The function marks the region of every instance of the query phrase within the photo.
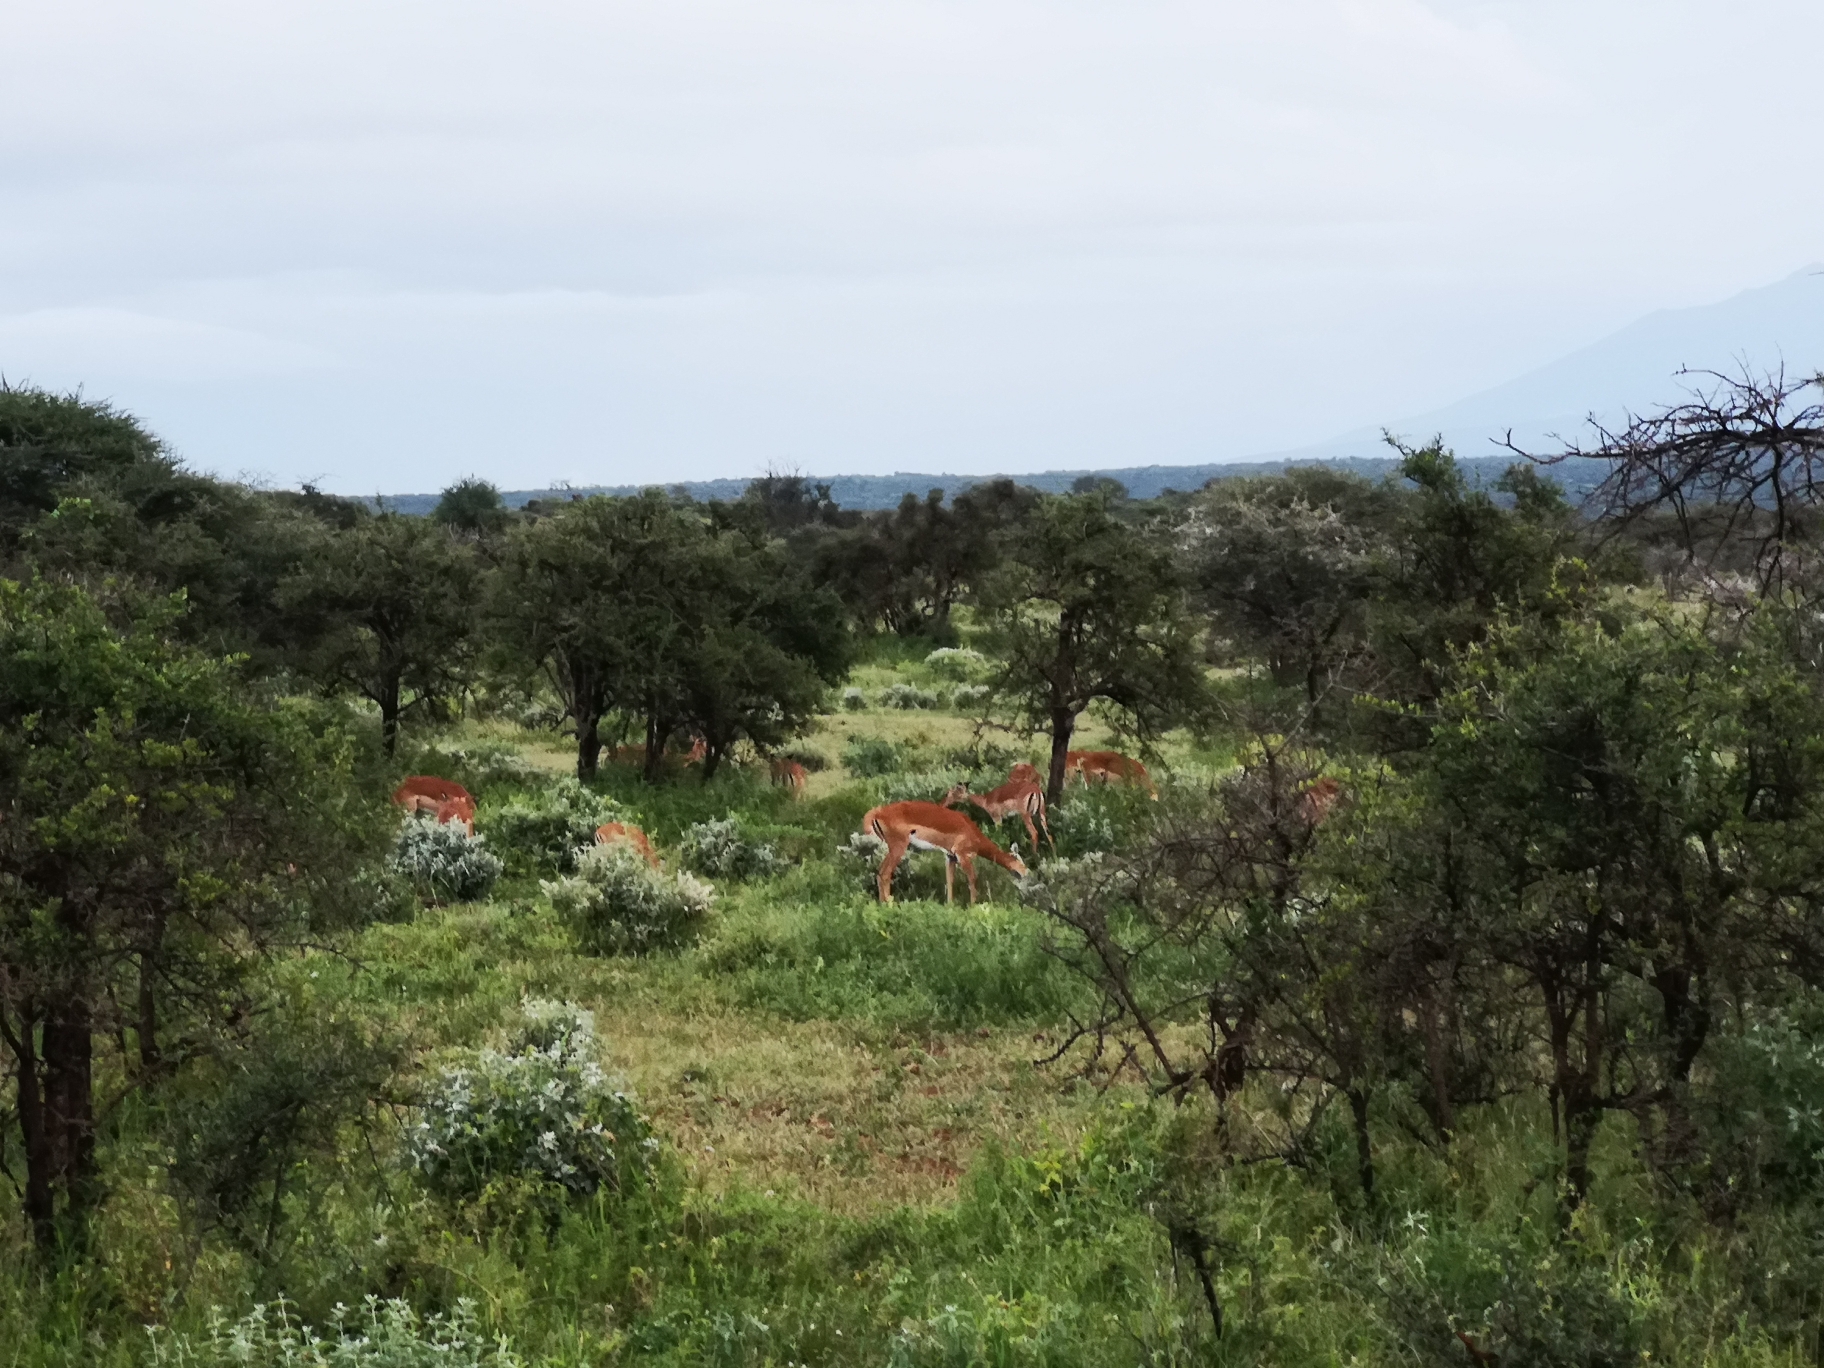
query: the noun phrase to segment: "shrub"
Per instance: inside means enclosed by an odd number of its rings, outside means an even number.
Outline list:
[[[885,841],[870,832],[857,831],[851,834],[846,842],[836,849],[836,862],[850,885],[873,896],[878,892],[878,870],[887,848]],[[899,898],[906,894],[910,872],[910,862],[903,860],[893,874],[891,886],[894,897]]]
[[[436,1193],[462,1201],[479,1197],[496,1178],[527,1179],[585,1196],[605,1188],[617,1192],[646,1176],[657,1144],[631,1098],[608,1079],[597,1061],[593,1015],[573,1004],[532,1001],[525,1006],[526,1022],[502,1050],[483,1048],[444,1068],[429,1089],[406,1141],[410,1164]]]
[[[987,660],[981,653],[972,649],[944,647],[930,652],[925,659],[926,666],[942,677],[960,681],[966,680],[987,665]]]
[[[860,687],[847,687],[841,693],[841,705],[845,711],[854,712],[865,711],[869,704],[865,693]]]
[[[879,693],[878,700],[882,707],[903,710],[927,710],[939,708],[943,702],[937,693],[902,682],[890,685]]]
[[[851,736],[845,743],[841,757],[842,768],[855,778],[868,778],[894,773],[903,768],[904,756],[901,748],[894,743],[883,738],[867,736]]]
[[[570,920],[586,950],[607,954],[635,954],[684,944],[699,931],[712,906],[715,894],[711,886],[687,873],[669,875],[651,868],[638,854],[620,843],[590,847],[578,852],[575,875],[540,885],[558,912]]]
[[[486,849],[486,837],[472,836],[458,823],[441,824],[422,814],[407,820],[387,861],[387,870],[414,883],[422,893],[436,901],[467,902],[485,898],[503,871],[502,861]]]
[[[588,789],[570,775],[520,795],[488,811],[482,826],[498,847],[510,872],[522,876],[569,872],[574,866],[575,851],[593,843],[595,829],[604,823],[621,819],[624,814],[617,803]]]
[[[714,878],[740,880],[769,876],[779,871],[785,863],[776,848],[769,843],[749,838],[733,817],[695,823],[686,830],[680,843],[680,853],[685,863],[696,872]]]
[[[472,1301],[460,1298],[449,1317],[435,1313],[421,1318],[404,1300],[382,1300],[369,1296],[359,1314],[338,1303],[323,1334],[300,1322],[284,1300],[257,1305],[240,1320],[231,1321],[217,1308],[211,1309],[206,1336],[200,1340],[151,1326],[151,1362],[158,1368],[349,1368],[518,1368],[522,1361],[502,1342],[483,1338]]]
[[[988,686],[976,684],[960,684],[951,691],[950,700],[953,709],[964,712],[975,710],[987,700],[991,692]]]

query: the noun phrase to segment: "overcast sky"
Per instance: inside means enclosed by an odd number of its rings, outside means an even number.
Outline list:
[[[1239,459],[1432,408],[1564,354],[1653,309],[1713,301],[1824,259],[1824,114],[1817,97],[1824,5],[1766,0],[1269,0],[1053,0],[466,3],[0,0],[0,370],[9,381],[83,390],[138,412],[194,466],[351,492],[433,490],[472,472],[511,488],[749,475],[775,465],[820,472],[1007,471]]]

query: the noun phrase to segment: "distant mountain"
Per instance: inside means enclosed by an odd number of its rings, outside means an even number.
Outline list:
[[[1276,473],[1295,463],[1327,462],[1379,479],[1394,468],[1382,438],[1383,430],[1418,443],[1440,434],[1478,482],[1492,482],[1514,458],[1494,445],[1510,433],[1518,446],[1538,454],[1560,448],[1560,439],[1584,434],[1590,415],[1608,424],[1673,401],[1704,378],[1677,376],[1686,367],[1734,373],[1745,367],[1756,372],[1779,368],[1800,375],[1824,371],[1824,265],[1814,265],[1772,285],[1744,292],[1717,304],[1652,313],[1602,340],[1506,383],[1444,407],[1299,449],[1267,454],[1249,462],[1058,471],[1006,477],[1047,492],[1063,492],[1084,475],[1117,478],[1135,498],[1153,498],[1169,489],[1193,490],[1214,479]],[[908,493],[921,497],[936,487],[950,494],[1000,476],[902,473],[889,476],[816,476],[846,509],[892,508]],[[636,485],[507,491],[508,505],[597,493],[628,494]],[[700,500],[737,498],[749,481],[728,478],[673,485]],[[1588,465],[1556,467],[1554,475],[1573,495],[1588,489],[1600,472]],[[390,495],[384,502],[404,512],[428,513],[437,495]]]
[[[1745,365],[1754,374],[1784,368],[1790,376],[1824,372],[1824,265],[1813,265],[1775,284],[1743,292],[1718,304],[1654,312],[1597,342],[1527,374],[1444,407],[1386,424],[1384,428],[1406,440],[1423,442],[1438,434],[1460,457],[1484,457],[1511,430],[1516,444],[1533,453],[1560,449],[1560,439],[1588,435],[1587,420],[1593,415],[1610,427],[1636,414],[1682,399],[1691,387],[1714,383],[1702,375],[1678,376],[1683,368],[1738,374]],[[1274,454],[1282,460],[1333,459],[1372,454],[1380,444],[1382,428],[1360,430],[1313,446]]]
[[[1331,459],[1274,459],[1255,462],[1056,471],[1008,476],[904,473],[887,476],[807,476],[809,483],[829,483],[834,500],[843,508],[869,510],[895,507],[907,493],[921,499],[932,489],[943,489],[947,498],[973,485],[1003,478],[1049,493],[1064,493],[1084,475],[1117,479],[1134,499],[1149,499],[1171,490],[1193,491],[1213,480],[1282,473],[1291,464],[1329,464],[1378,480],[1395,470],[1398,460],[1388,457],[1343,457]],[[638,492],[639,486],[570,486],[539,490],[502,491],[508,507],[519,508],[532,501],[558,501],[597,494],[626,495]],[[737,499],[750,482],[741,478],[678,483],[669,487],[700,501]],[[387,495],[382,501],[390,509],[409,514],[426,514],[437,504],[436,494]],[[1493,483],[1511,462],[1511,458],[1480,458],[1463,462],[1473,483]],[[1561,471],[1556,477],[1574,492],[1581,492],[1589,483],[1580,470],[1570,479]]]

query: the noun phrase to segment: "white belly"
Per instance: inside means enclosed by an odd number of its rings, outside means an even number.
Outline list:
[[[949,854],[945,847],[937,845],[913,832],[908,839],[908,843],[913,849]]]

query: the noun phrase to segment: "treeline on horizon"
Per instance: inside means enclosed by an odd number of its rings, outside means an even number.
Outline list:
[[[62,1268],[100,1257],[88,1235],[110,1192],[96,1079],[149,1107],[279,1009],[261,968],[275,955],[333,943],[378,915],[384,795],[415,738],[477,717],[574,734],[578,780],[596,781],[604,753],[630,746],[655,790],[672,749],[702,741],[702,785],[809,732],[856,660],[887,638],[981,652],[978,741],[1042,746],[1048,799],[1065,804],[1065,758],[1087,714],[1153,761],[1195,742],[1235,757],[1110,815],[1106,838],[1039,867],[1027,894],[1046,961],[1069,982],[1052,1063],[1106,1087],[1131,1079],[1170,1112],[1126,1201],[1194,1276],[1208,1319],[1173,1331],[1185,1355],[1243,1342],[1288,1362],[1300,1329],[1224,1318],[1273,1245],[1252,1215],[1277,1174],[1324,1211],[1373,1276],[1332,1267],[1369,1328],[1324,1331],[1374,1361],[1509,1363],[1793,1362],[1819,1351],[1824,1292],[1824,457],[1823,381],[1741,377],[1573,452],[1608,472],[1581,507],[1527,460],[1483,490],[1437,445],[1401,450],[1398,479],[1309,466],[1146,501],[1093,476],[1062,496],[998,482],[863,513],[793,476],[755,480],[737,500],[699,503],[660,491],[508,507],[485,482],[459,481],[421,518],[316,491],[261,491],[188,473],[136,419],[100,404],[33,390],[0,390],[0,1043],[10,1068],[0,1160],[19,1192],[20,1241]],[[292,1167],[335,1152],[346,1118],[405,1067],[395,1046],[364,1041],[353,1073],[326,1072],[276,1159],[259,1138],[213,1131],[231,1176],[282,1220]],[[1485,1149],[1514,1177],[1494,1207],[1465,1206]],[[1068,1294],[1119,1306],[1128,1275],[1084,1273]],[[1429,1221],[1457,1261],[1446,1268],[1405,1243]]]

